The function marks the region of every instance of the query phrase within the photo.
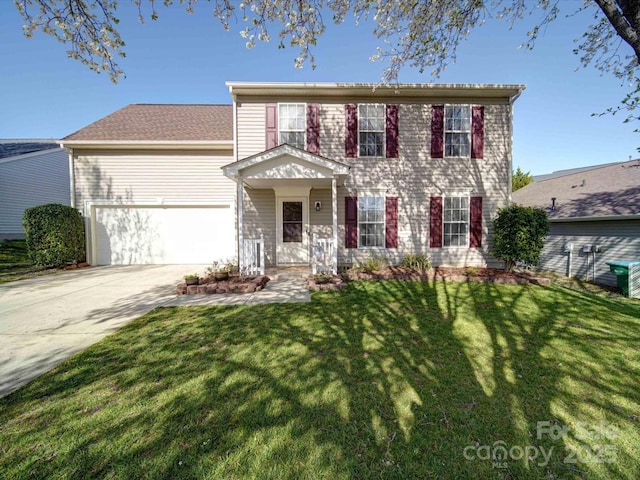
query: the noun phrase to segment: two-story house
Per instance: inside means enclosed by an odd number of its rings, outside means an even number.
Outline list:
[[[508,205],[511,189],[513,103],[525,87],[521,85],[458,85],[414,84],[375,88],[373,84],[227,82],[233,105],[130,105],[66,137],[60,142],[69,149],[75,205],[87,219],[88,261],[93,264],[172,263],[209,263],[215,259],[238,255],[242,266],[321,265],[333,270],[340,264],[353,264],[376,254],[398,263],[406,253],[427,253],[435,265],[500,265],[490,255],[491,221],[498,209]]]

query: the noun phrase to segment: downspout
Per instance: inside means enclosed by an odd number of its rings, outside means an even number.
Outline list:
[[[236,219],[236,240],[238,264],[239,268],[242,269],[244,259],[242,257],[243,253],[243,249],[241,244],[242,240],[240,229],[243,228],[240,209],[242,208],[242,200],[239,196],[238,192],[242,190],[237,188],[235,211]],[[236,96],[233,91],[233,87],[229,85],[229,92],[232,98],[232,106],[233,126],[232,130],[233,138],[233,159],[234,163],[238,161],[238,146],[237,123],[237,107]],[[237,182],[242,182],[242,180],[238,174]]]
[[[520,89],[516,94],[510,96],[508,102],[509,100],[509,140],[510,142],[509,147],[508,176],[507,174],[508,182],[508,192],[507,207],[511,206],[512,200],[512,183],[513,161],[514,128],[514,123],[513,106],[516,100],[518,99],[522,92]]]
[[[60,147],[68,151],[69,153],[69,168],[70,190],[70,203],[71,207],[76,208],[75,187],[75,175],[74,154],[73,149],[69,148],[65,149],[63,144],[61,142]]]

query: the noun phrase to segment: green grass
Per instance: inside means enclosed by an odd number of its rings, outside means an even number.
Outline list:
[[[406,282],[352,283],[346,291],[314,293],[312,303],[238,307],[158,308],[0,401],[0,470],[7,478],[212,479],[405,479],[418,478],[487,479],[612,478],[637,479],[640,475],[640,302],[620,298],[613,300],[558,287]],[[553,452],[548,463],[509,458],[498,464],[484,458],[487,449],[505,445],[516,458],[527,445]],[[536,436],[537,421],[569,428],[564,437]]]
[[[0,243],[0,283],[4,283],[33,277],[57,271],[54,269],[50,269],[33,265],[28,255],[27,243],[23,240],[5,240]]]

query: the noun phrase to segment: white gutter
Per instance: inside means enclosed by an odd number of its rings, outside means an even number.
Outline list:
[[[635,220],[640,220],[640,214],[629,214],[627,215],[618,215],[596,216],[575,217],[559,218],[550,218],[548,222],[552,223],[577,222],[605,221]]]
[[[384,85],[377,83],[361,83],[301,82],[296,83],[278,82],[243,82],[229,81],[225,83],[231,94],[260,96],[276,94],[285,95],[304,95],[313,94],[318,96],[353,95],[406,97],[428,97],[441,96],[458,97],[497,98],[514,97],[514,101],[519,94],[527,86],[520,84],[436,84],[432,83],[424,84],[394,84]]]
[[[66,141],[62,139],[59,144],[64,148],[76,148],[115,149],[127,148],[134,149],[166,149],[171,148],[195,150],[199,149],[218,150],[228,150],[234,148],[234,140],[202,141],[174,141],[156,140],[134,141],[110,140],[70,140]]]

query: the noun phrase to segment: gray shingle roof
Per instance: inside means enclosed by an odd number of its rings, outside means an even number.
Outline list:
[[[62,141],[200,141],[233,141],[233,118],[231,105],[166,104],[131,104],[65,137]]]
[[[51,139],[2,139],[0,142],[0,159],[51,149],[60,147],[58,143]]]
[[[513,193],[513,201],[518,204],[545,209],[551,218],[563,218],[592,217],[640,214],[640,160],[633,160],[604,166],[572,174],[535,182]],[[552,197],[556,197],[555,210],[551,209]]]

